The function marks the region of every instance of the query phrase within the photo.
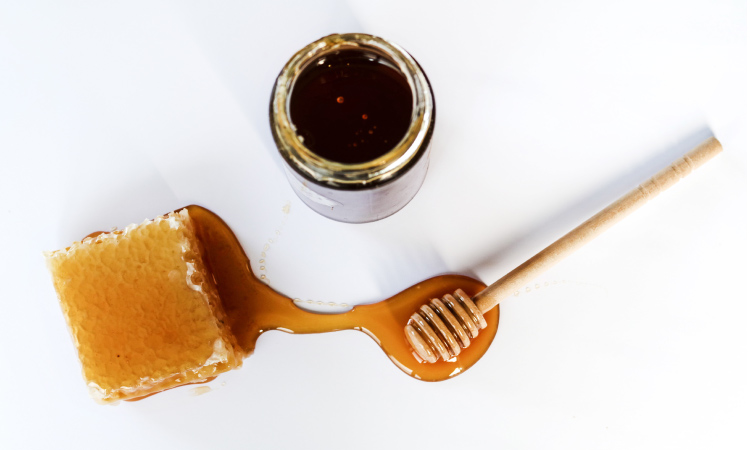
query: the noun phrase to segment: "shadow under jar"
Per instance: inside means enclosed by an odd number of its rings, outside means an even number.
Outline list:
[[[429,158],[429,145],[434,127],[435,109],[431,87],[419,64],[402,48],[382,38],[364,34],[334,34],[313,42],[295,54],[284,67],[276,81],[272,95],[270,109],[270,123],[275,142],[286,164],[287,178],[300,199],[315,211],[326,217],[339,221],[353,223],[371,222],[390,216],[405,206],[417,193],[426,175]]]

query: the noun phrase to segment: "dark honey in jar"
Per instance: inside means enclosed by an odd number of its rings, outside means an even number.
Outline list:
[[[344,164],[364,163],[385,155],[405,136],[410,124],[412,108],[412,97],[410,88],[405,78],[391,64],[374,54],[358,50],[343,50],[322,56],[316,60],[300,75],[295,83],[290,100],[291,121],[304,145],[312,152],[328,160]]]
[[[362,34],[329,35],[300,50],[285,66],[277,80],[272,97],[270,114],[272,132],[280,152],[286,163],[287,177],[298,196],[309,206],[320,214],[338,221],[357,223],[375,221],[389,216],[404,207],[416,194],[426,174],[429,148],[435,117],[434,102],[429,82],[416,61],[401,48],[381,38]]]

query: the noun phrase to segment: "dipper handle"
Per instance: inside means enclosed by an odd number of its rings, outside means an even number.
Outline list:
[[[722,147],[718,140],[711,137],[658,173],[541,251],[472,298],[483,314],[491,309],[514,292],[595,238],[666,189],[673,185],[722,151]]]

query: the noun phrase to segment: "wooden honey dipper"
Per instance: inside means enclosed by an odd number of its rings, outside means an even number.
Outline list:
[[[722,151],[719,141],[711,137],[648,180],[617,200],[583,223],[471,298],[460,289],[439,299],[433,299],[413,314],[405,328],[406,337],[418,358],[431,364],[441,359],[446,361],[457,356],[486,325],[483,315],[530,281],[596,237]]]

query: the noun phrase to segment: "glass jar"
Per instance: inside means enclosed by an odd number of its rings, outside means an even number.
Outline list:
[[[359,223],[376,221],[394,214],[406,205],[417,193],[426,175],[429,158],[429,146],[435,122],[435,106],[430,84],[418,63],[402,48],[382,38],[365,34],[334,34],[322,38],[301,49],[285,65],[275,83],[270,103],[270,124],[277,147],[286,164],[286,175],[295,192],[304,203],[323,216],[342,222]],[[294,123],[290,105],[295,94],[295,83],[316,66],[324,63],[327,55],[341,55],[343,52],[360,52],[372,61],[387,65],[402,77],[411,93],[411,116],[405,115],[405,134],[394,146],[385,148],[384,153],[364,162],[339,162],[323,157],[308,148]],[[339,103],[343,103],[344,97],[338,97]]]

